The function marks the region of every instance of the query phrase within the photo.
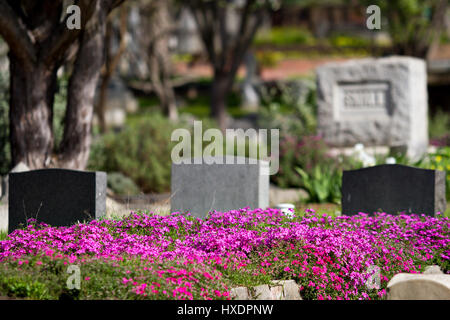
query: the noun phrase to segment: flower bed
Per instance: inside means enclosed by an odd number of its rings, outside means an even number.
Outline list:
[[[177,213],[164,217],[154,215],[134,214],[122,221],[105,220],[57,228],[31,222],[25,229],[13,231],[7,240],[0,242],[0,294],[39,299],[54,299],[65,297],[90,299],[229,299],[229,289],[234,286],[250,286],[268,283],[275,279],[294,279],[301,287],[302,299],[383,299],[387,283],[394,274],[401,272],[422,272],[427,265],[438,264],[444,272],[450,273],[450,218],[409,215],[392,216],[385,214],[332,217],[309,210],[291,220],[276,209],[242,210],[211,213],[209,218],[204,220]],[[68,265],[78,265],[81,273],[81,289],[67,289]],[[380,289],[369,289],[366,284],[370,277],[369,266],[377,266],[380,271]]]

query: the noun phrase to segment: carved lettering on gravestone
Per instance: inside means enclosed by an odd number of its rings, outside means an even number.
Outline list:
[[[339,83],[337,86],[337,91],[335,96],[337,100],[335,105],[337,108],[336,116],[340,118],[349,119],[354,119],[359,117],[357,116],[376,116],[387,117],[390,113],[390,108],[389,104],[390,98],[390,88],[389,83],[385,82],[373,83]]]

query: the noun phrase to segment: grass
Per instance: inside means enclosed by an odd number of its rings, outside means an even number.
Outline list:
[[[0,230],[0,241],[5,240],[7,239],[8,235],[8,233],[6,231],[2,230]]]
[[[190,114],[200,119],[206,119],[210,117],[210,100],[208,95],[200,94],[194,98],[186,98],[183,106],[180,106],[178,110],[180,114]],[[139,112],[127,115],[127,123],[131,125],[142,118],[147,116],[151,117],[153,112],[157,109],[160,109],[158,99],[150,96],[138,97]],[[235,92],[232,92],[227,99],[227,111],[232,117],[237,118],[243,117],[249,113],[248,111],[241,108],[241,99],[239,93]]]
[[[305,45],[313,45],[317,42],[314,37],[307,29],[303,29],[298,27],[272,27],[269,32],[265,31],[259,32],[255,38],[254,43],[256,45],[270,45],[279,46],[300,44]]]

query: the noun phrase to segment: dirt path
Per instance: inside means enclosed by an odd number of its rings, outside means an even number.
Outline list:
[[[303,76],[313,74],[317,67],[323,64],[331,62],[337,62],[349,60],[345,58],[313,58],[309,59],[287,59],[280,61],[275,67],[263,68],[261,78],[265,81],[270,81],[284,79],[297,76]],[[175,64],[175,73],[182,75],[189,74],[190,76],[203,77],[212,77],[212,70],[209,64],[205,63],[199,63],[193,66],[189,67],[187,63],[183,62],[179,62]],[[245,68],[241,67],[238,72],[238,76],[243,77],[245,76]]]

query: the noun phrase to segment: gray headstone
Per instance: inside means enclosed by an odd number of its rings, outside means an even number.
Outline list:
[[[215,210],[220,211],[227,211],[246,207],[255,208],[266,208],[269,204],[269,163],[266,161],[259,161],[255,164],[250,164],[249,159],[245,158],[233,157],[228,156],[221,159],[223,164],[217,164],[219,158],[204,158],[202,164],[172,164],[171,191],[171,212],[189,212],[193,215],[203,218],[211,211]],[[205,163],[205,159],[217,159],[215,164],[209,164]],[[238,164],[239,158],[245,164]]]
[[[387,286],[388,300],[450,300],[450,275],[442,274],[413,274],[401,273],[394,276],[389,282]]]
[[[353,215],[359,212],[371,214],[375,212],[384,212],[392,214],[396,214],[400,212],[420,214],[425,214],[433,216],[438,212],[444,213],[446,206],[445,179],[445,172],[434,170],[421,169],[396,164],[394,165],[382,165],[343,172],[342,187],[342,210],[344,215]]]
[[[334,147],[346,147],[353,146],[357,143],[362,143],[367,146],[388,146],[405,153],[412,159],[416,159],[426,152],[428,145],[428,108],[426,63],[420,59],[408,57],[387,57],[389,58],[352,60],[344,63],[335,63],[327,64],[317,69],[318,97],[318,128],[325,141]]]
[[[27,219],[33,218],[53,226],[69,226],[75,223],[104,216],[106,209],[106,183],[107,177],[105,172],[90,172],[60,169],[42,169],[19,173],[10,173],[9,215],[8,232],[18,229],[21,224],[26,225]]]

